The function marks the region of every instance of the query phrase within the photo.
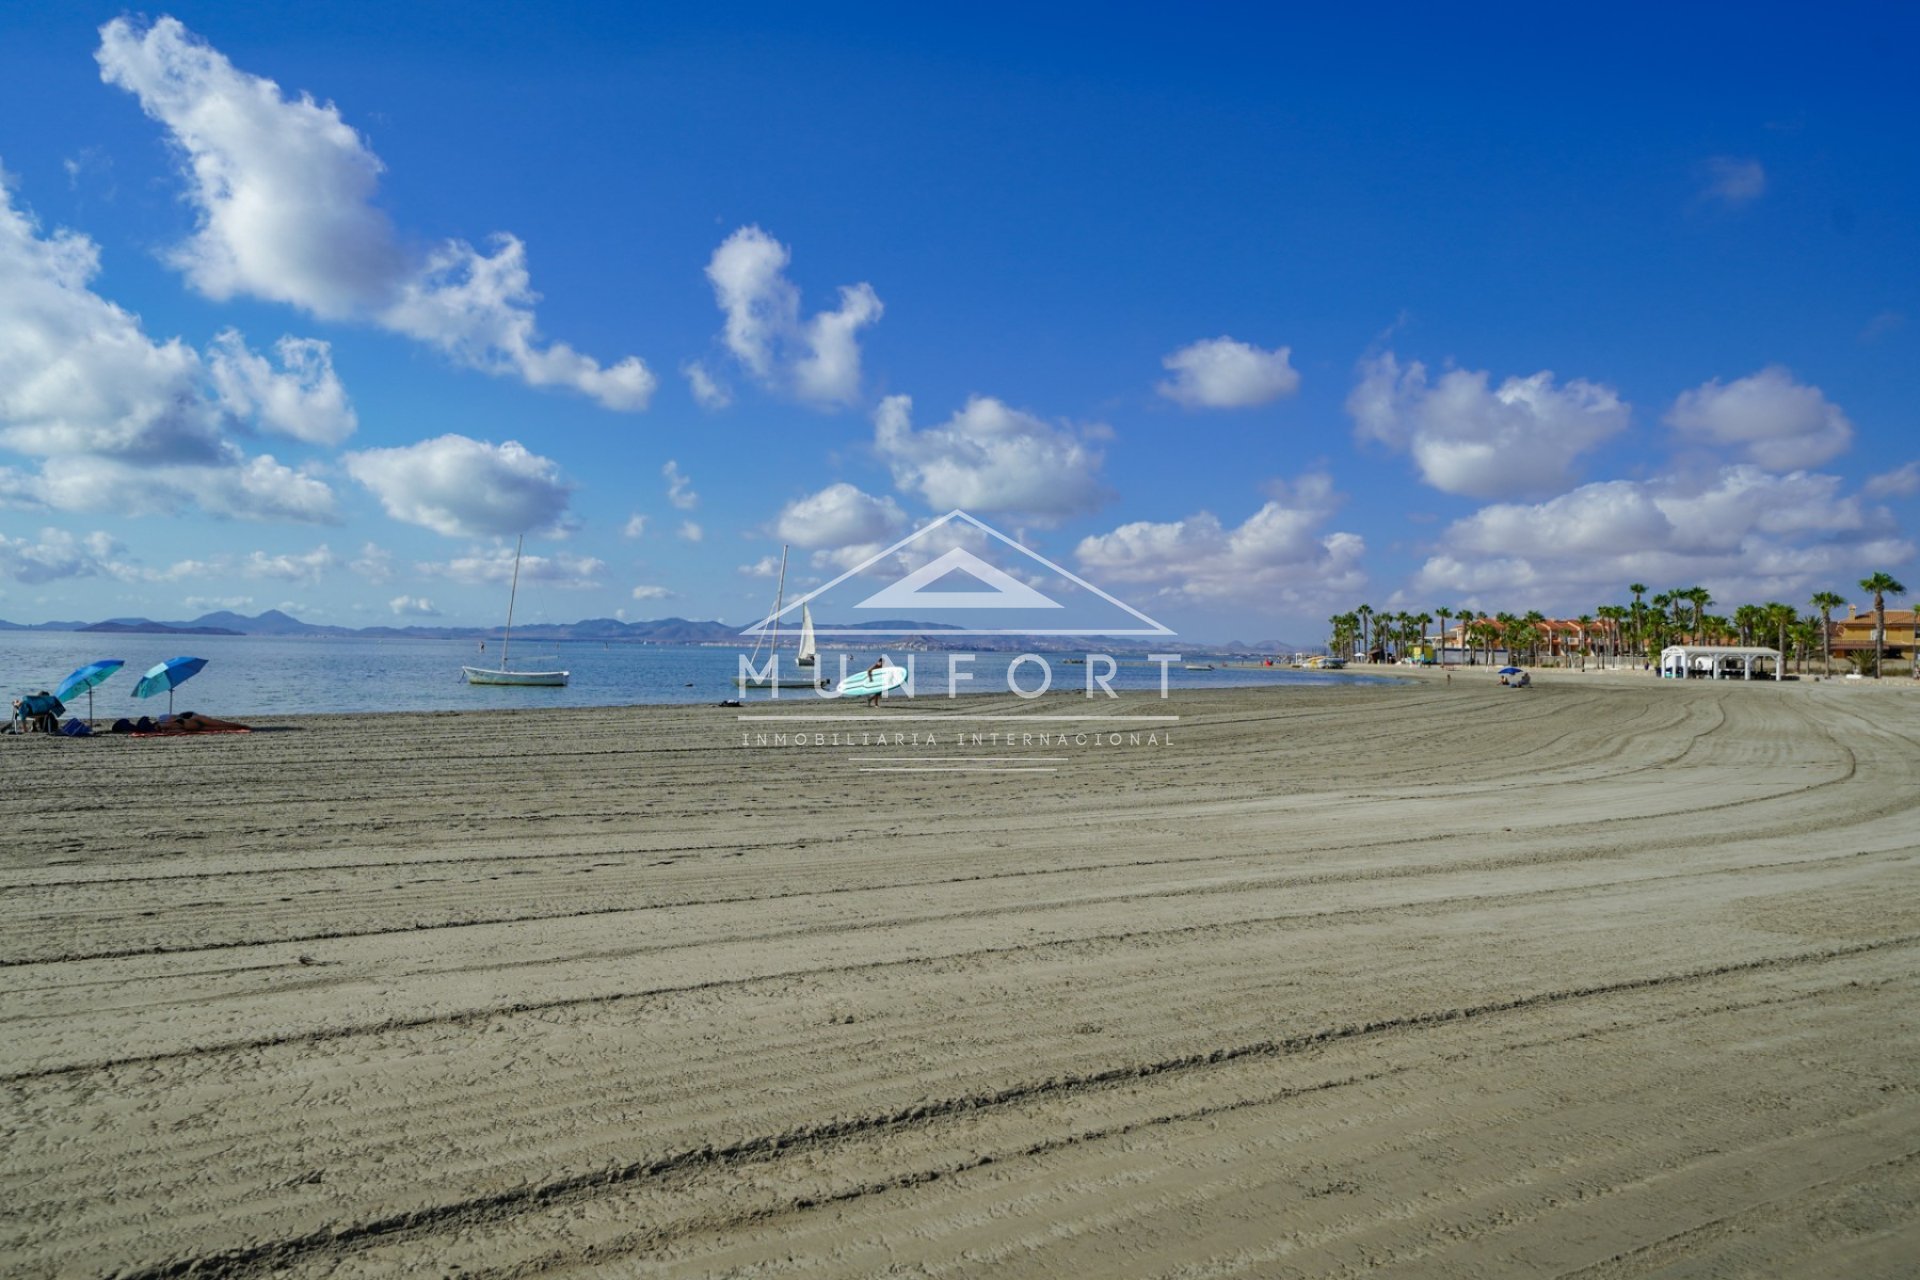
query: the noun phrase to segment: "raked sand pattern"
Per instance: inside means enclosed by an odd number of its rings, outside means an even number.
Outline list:
[[[1465,677],[1407,687],[1201,693],[1111,707],[1180,716],[1162,747],[966,747],[937,754],[1052,757],[1056,773],[862,774],[853,749],[743,749],[734,713],[711,707],[305,719],[248,736],[144,741],[0,740],[1,1272],[24,1275],[1273,1276],[1891,1276],[1911,1273],[1920,1244],[1920,691],[1829,683],[1752,686],[1548,675],[1524,694]],[[919,708],[1025,716],[1087,712],[1080,698],[997,699]]]

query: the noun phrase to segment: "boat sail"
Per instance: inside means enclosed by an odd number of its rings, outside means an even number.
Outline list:
[[[756,642],[750,664],[757,663],[763,640],[767,642],[773,655],[772,676],[738,675],[733,682],[742,689],[814,689],[820,686],[823,677],[815,668],[816,657],[810,611],[802,604],[803,620],[797,664],[802,670],[797,678],[781,678],[778,673],[779,635],[779,618],[784,609],[784,582],[789,548],[783,545],[774,609],[770,621],[770,632],[763,632]]]
[[[796,663],[800,668],[808,668],[816,666],[817,654],[814,629],[809,606],[802,604],[802,624],[799,643],[799,650]]]
[[[462,667],[465,677],[470,685],[560,687],[567,685],[571,673],[564,670],[534,671],[516,671],[511,669],[509,659],[514,606],[517,599],[517,583],[524,537],[516,541],[516,552],[505,631],[503,637],[499,668]]]

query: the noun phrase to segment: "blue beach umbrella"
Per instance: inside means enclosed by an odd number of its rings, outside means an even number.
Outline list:
[[[1521,669],[1514,666],[1508,666],[1499,670],[1498,674],[1506,675],[1521,674]]]
[[[141,698],[152,696],[164,690],[169,694],[169,715],[173,708],[172,692],[175,687],[199,672],[206,664],[206,659],[184,656],[172,658],[157,664],[144,673],[133,691],[133,696]]]
[[[93,720],[93,689],[120,669],[124,664],[124,660],[110,659],[97,661],[81,667],[73,672],[58,686],[55,696],[65,703],[82,691],[87,691],[89,698],[89,721]]]

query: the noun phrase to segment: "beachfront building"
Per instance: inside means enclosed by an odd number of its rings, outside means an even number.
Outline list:
[[[1832,619],[1831,649],[1836,658],[1844,661],[1854,654],[1871,655],[1875,649],[1875,615],[1870,605],[1865,607],[1848,605],[1848,617]],[[1920,637],[1915,628],[1920,624],[1920,610],[1888,608],[1885,612],[1886,632],[1884,639],[1884,657],[1890,669],[1896,658],[1910,660]]]
[[[1762,678],[1782,679],[1783,671],[1781,651],[1775,648],[1757,647],[1691,645],[1673,645],[1662,650],[1658,672],[1662,678],[1755,679],[1756,664],[1766,664],[1769,669]]]

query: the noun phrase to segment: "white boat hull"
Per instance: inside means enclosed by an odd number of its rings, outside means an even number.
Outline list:
[[[570,673],[566,671],[515,671],[462,667],[467,681],[471,685],[563,687],[568,684]]]

